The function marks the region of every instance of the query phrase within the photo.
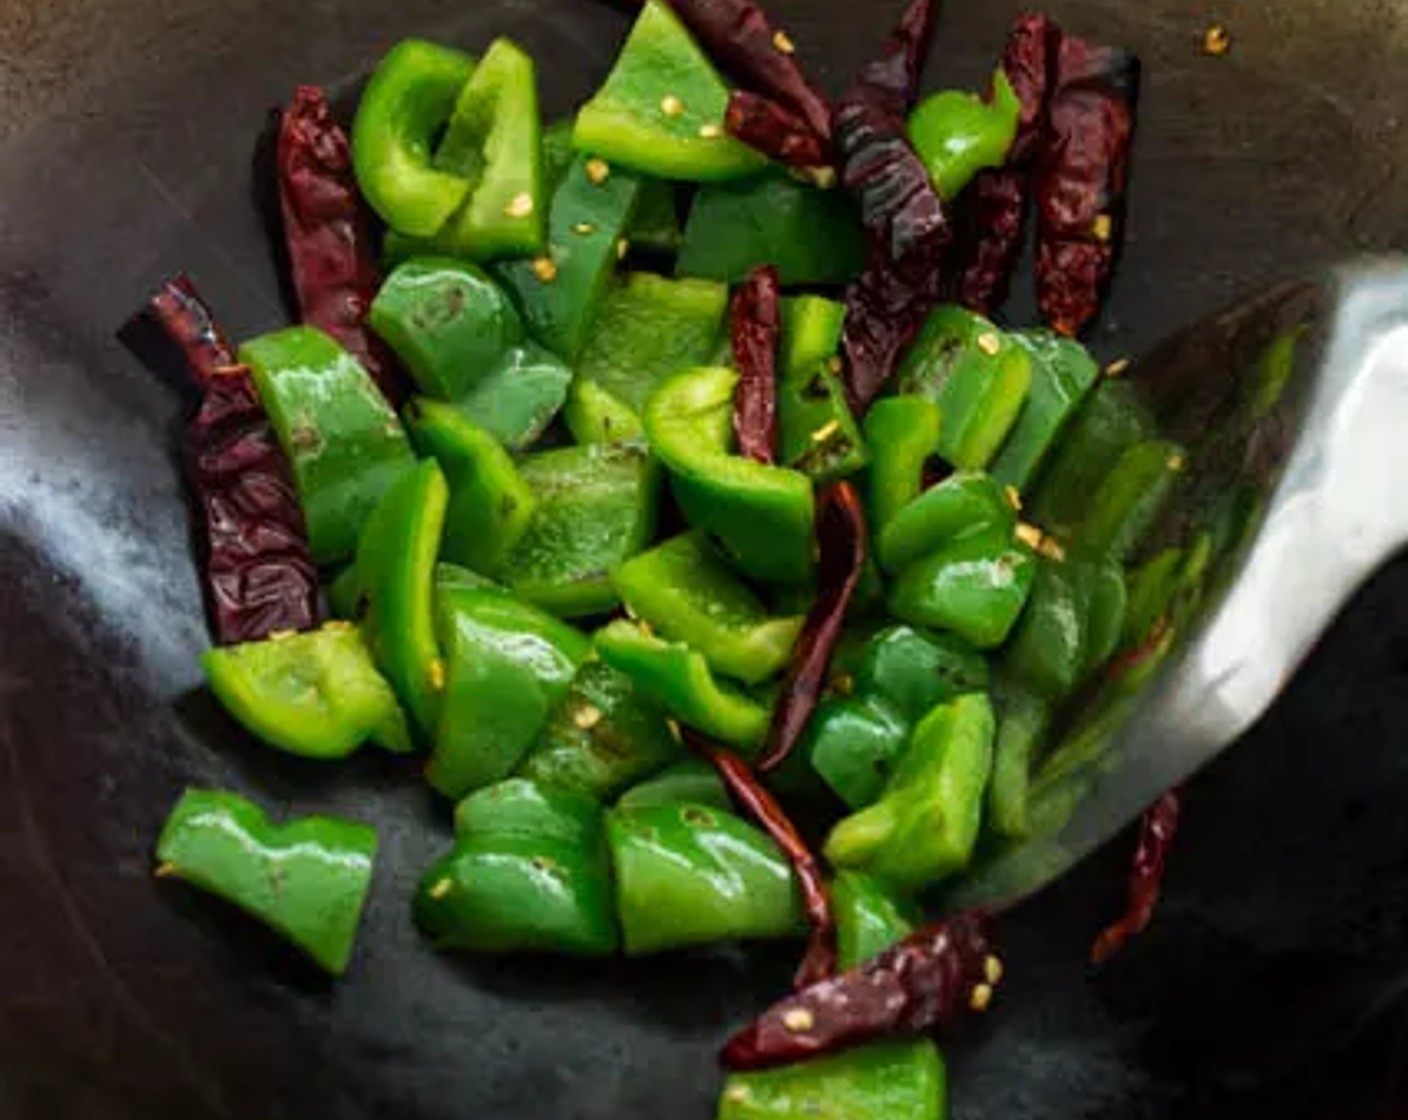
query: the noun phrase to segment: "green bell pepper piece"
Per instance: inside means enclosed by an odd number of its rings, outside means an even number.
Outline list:
[[[532,59],[508,39],[499,38],[489,46],[468,82],[463,86],[434,159],[436,168],[467,180],[472,185],[467,200],[440,234],[440,240],[455,254],[482,260],[542,253],[546,244],[547,197],[544,188],[541,161],[541,128],[535,66]]]
[[[974,531],[1014,532],[1016,525],[1016,512],[1001,486],[986,473],[960,471],[924,492],[892,517],[878,536],[876,551],[883,569],[893,575],[958,538]]]
[[[1038,569],[1027,606],[1006,650],[1004,664],[1008,675],[1035,694],[1053,702],[1059,702],[1070,696],[1082,681],[1088,661],[1093,580],[1085,565],[1043,559],[1038,562]]]
[[[383,56],[362,96],[354,122],[351,141],[355,176],[363,196],[390,228],[421,239],[435,236],[465,202],[473,185],[465,177],[436,169],[432,162],[432,144],[451,116],[458,98],[475,71],[474,60],[460,52],[417,39],[407,39]]]
[[[519,596],[561,617],[577,617],[608,612],[619,603],[608,573],[642,550],[654,536],[657,518],[659,481],[657,472],[643,448],[637,445],[593,445],[538,453],[519,462],[521,476],[538,498],[538,509],[524,536],[507,552],[501,565],[489,573],[501,579]]]
[[[1082,344],[1048,331],[1024,331],[1009,334],[1009,338],[1027,351],[1031,358],[1032,381],[1029,398],[1003,448],[991,466],[991,472],[998,482],[1025,492],[1036,478],[1099,378],[1099,367]]]
[[[782,302],[782,332],[778,350],[778,368],[784,376],[807,374],[817,363],[836,357],[840,346],[846,313],[845,304],[813,294],[784,298]]]
[[[499,583],[460,565],[443,562],[436,565],[435,584],[437,591],[446,590],[497,591],[502,594],[508,594],[507,590]]]
[[[870,454],[864,437],[847,401],[844,386],[827,359],[800,373],[784,373],[777,384],[778,438],[779,460],[785,466],[802,472],[820,484],[858,474],[870,463]]]
[[[1031,834],[1031,779],[1052,724],[1053,710],[1048,702],[1010,679],[1001,678],[995,690],[994,701],[997,717],[997,728],[992,777],[988,792],[987,809],[988,824],[997,835],[1010,839],[1025,839]]]
[[[683,749],[660,707],[641,694],[630,677],[595,659],[583,662],[566,695],[558,703],[536,743],[518,769],[519,775],[550,787],[573,790],[605,801],[681,756]]]
[[[1136,648],[1145,641],[1167,614],[1172,603],[1182,586],[1182,576],[1188,554],[1183,548],[1168,548],[1155,555],[1132,571],[1129,578],[1127,605],[1120,643],[1123,648]]]
[[[1025,607],[1035,575],[1035,554],[1004,530],[976,532],[958,539],[904,570],[890,588],[888,599],[891,612],[898,618],[917,626],[951,630],[981,650],[994,649],[1004,643]]]
[[[731,455],[733,398],[738,373],[723,367],[706,367],[672,376],[660,384],[646,402],[643,419],[652,450],[672,473],[676,497],[691,524],[712,536],[744,574],[763,582],[800,584],[809,580],[813,567],[815,502],[811,482],[804,474]]]
[[[641,178],[594,158],[581,157],[573,164],[553,197],[549,218],[549,242],[546,254],[534,261],[507,262],[497,266],[497,274],[512,292],[532,337],[570,364],[576,364],[587,339],[587,334],[619,258],[619,246],[638,205],[642,188]]]
[[[704,655],[713,670],[749,684],[759,684],[780,673],[787,666],[805,620],[799,616],[784,618],[771,616],[756,595],[724,564],[713,548],[700,534],[692,533],[671,540],[619,567],[613,575],[613,584],[627,610],[669,640],[683,642]]]
[[[947,1072],[941,1055],[935,1044],[927,1040],[882,1042],[774,1070],[732,1074],[727,1078],[717,1116],[719,1120],[943,1120],[947,1115]]]
[[[807,726],[797,752],[809,760],[812,769],[853,812],[874,803],[881,796],[894,765],[906,748],[913,726],[889,704],[872,696],[823,699]]]
[[[357,578],[367,605],[363,630],[375,660],[420,729],[429,733],[435,726],[439,696],[444,684],[444,667],[436,637],[433,607],[436,562],[450,496],[444,474],[435,462],[427,460],[405,474],[389,491],[364,524],[356,559]]]
[[[445,688],[441,700],[434,750],[425,773],[430,785],[453,800],[509,777],[536,742],[556,706],[568,692],[579,666],[591,650],[586,636],[540,610],[497,591],[450,590],[441,587],[437,596],[436,626],[446,662]]]
[[[664,257],[672,257],[680,252],[683,242],[683,231],[680,219],[679,186],[673,182],[661,179],[647,179],[643,184],[639,206],[627,230],[626,239],[630,248],[639,252]]]
[[[943,419],[938,452],[957,469],[983,470],[996,455],[1016,423],[1026,401],[1032,380],[1032,359],[1027,350],[1012,340],[982,316],[957,306],[942,306],[930,314],[901,362],[898,378],[900,392],[922,395],[938,403]]]
[[[844,285],[855,279],[866,267],[867,244],[857,205],[847,191],[822,191],[782,173],[771,173],[742,183],[707,185],[699,191],[691,208],[676,269],[678,275],[737,283],[762,264],[776,267],[782,285]]]
[[[383,738],[387,748],[401,753],[411,749],[396,695],[376,669],[360,631],[345,623],[329,623],[320,630],[205,651],[200,660],[212,691],[228,712],[244,727],[270,746],[304,758],[337,759],[348,757],[370,739]]]
[[[549,197],[554,196],[579,157],[571,141],[576,122],[571,118],[565,118],[547,124],[542,131],[541,144],[542,148],[541,155],[545,189]]]
[[[904,395],[878,400],[872,405],[865,418],[864,434],[872,455],[867,486],[872,533],[877,540],[898,514],[923,492],[925,464],[938,453],[942,414],[936,404],[922,396]]]
[[[718,345],[728,305],[728,291],[723,285],[701,280],[672,281],[649,273],[629,273],[604,294],[577,367],[577,377],[566,419],[578,442],[586,442],[599,426],[588,403],[581,400],[581,390],[589,385],[601,388],[637,414],[655,385],[665,378],[708,362]],[[629,439],[629,432],[617,436]]]
[[[764,167],[767,161],[757,152],[728,135],[722,130],[730,91],[710,61],[668,5],[660,0],[648,0],[602,87],[578,113],[574,135],[575,147],[659,178],[692,181],[719,181],[743,177]]]
[[[240,347],[239,360],[250,367],[259,394],[290,465],[305,518],[313,559],[322,566],[349,559],[355,550],[362,523],[390,486],[415,464],[406,436],[395,414],[363,367],[333,339],[314,327],[297,326],[251,340]]]
[[[346,972],[370,886],[377,843],[375,830],[356,822],[330,817],[304,817],[279,825],[272,824],[259,807],[234,793],[187,789],[162,828],[156,851],[158,876],[175,876],[231,903],[280,934],[326,971],[336,976]]]
[[[565,404],[573,373],[555,354],[530,342],[507,350],[500,361],[462,396],[453,402],[455,407],[490,433],[509,450],[518,453],[525,452],[540,439]]]
[[[750,695],[716,678],[703,655],[684,644],[664,641],[629,621],[621,620],[608,625],[596,635],[596,647],[603,661],[631,677],[638,689],[682,723],[724,743],[753,753],[761,747],[771,721],[771,708]]]
[[[834,867],[864,870],[903,889],[919,890],[963,870],[971,860],[977,838],[991,768],[996,727],[992,704],[983,694],[971,694],[935,709],[916,729],[879,802],[838,823],[826,841],[825,854]]]
[[[441,554],[446,560],[482,572],[497,570],[505,555],[524,537],[539,506],[537,497],[504,447],[490,434],[452,406],[419,397],[406,405],[405,420],[418,450],[438,461],[449,483],[450,499]]]
[[[445,258],[429,257],[410,260],[398,267],[385,281],[369,311],[369,324],[394,349],[426,395],[449,402],[466,395],[475,384],[501,363],[507,350],[523,339],[523,324],[506,294],[479,267]]]
[[[616,808],[622,811],[652,808],[668,805],[692,804],[705,807],[730,810],[733,801],[713,765],[696,758],[686,758],[668,767],[655,776],[627,790],[617,801]]]
[[[1102,563],[1088,563],[1085,567],[1091,585],[1089,627],[1087,656],[1082,675],[1084,680],[1094,676],[1118,651],[1129,605],[1129,595],[1123,565],[1107,561]]]
[[[644,429],[638,412],[595,382],[578,378],[572,383],[564,415],[570,432],[579,444],[632,442],[645,440]]]
[[[836,923],[838,968],[844,972],[859,967],[909,936],[920,924],[921,916],[915,907],[895,894],[884,882],[859,872],[843,870],[836,875],[831,885],[833,911]]]
[[[994,74],[991,99],[985,100],[965,91],[945,91],[931,96],[920,103],[910,116],[908,124],[909,137],[941,198],[946,202],[955,199],[980,171],[1003,166],[1017,135],[1022,111],[1022,105],[1004,71],[1000,69]]]
[[[880,698],[892,706],[907,723],[916,723],[938,705],[968,693],[988,691],[990,675],[987,659],[961,639],[949,634],[930,634],[905,625],[887,625],[867,641],[850,663],[840,666],[850,674],[855,695]]]
[[[1187,454],[1184,448],[1170,441],[1151,440],[1137,443],[1124,452],[1090,500],[1088,510],[1075,535],[1075,545],[1082,555],[1109,558],[1117,562],[1125,561],[1152,528],[1186,468]]]
[[[789,865],[766,835],[729,813],[705,806],[670,804],[610,812],[607,817],[607,832],[616,876],[618,911],[626,954],[636,956],[728,940],[784,939],[799,936],[804,928],[800,894]]]
[[[424,874],[415,902],[415,918],[438,947],[488,953],[550,952],[584,956],[610,956],[618,947],[611,871],[601,808],[590,797],[565,791],[544,789],[528,781],[514,780],[489,787],[467,798],[456,811],[456,846]]]

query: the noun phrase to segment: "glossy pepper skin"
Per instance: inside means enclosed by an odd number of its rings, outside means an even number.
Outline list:
[[[832,888],[838,934],[838,965],[843,972],[854,969],[884,952],[913,933],[920,923],[918,908],[901,897],[882,881],[859,872],[842,870],[834,878]]]
[[[532,341],[508,348],[499,361],[454,403],[455,408],[491,434],[511,452],[525,453],[542,437],[564,406],[573,377],[571,369],[554,354]]]
[[[798,748],[798,754],[806,758],[811,768],[849,809],[857,811],[875,802],[881,794],[894,764],[903,754],[913,729],[912,723],[902,717],[890,704],[871,696],[829,697],[822,701],[811,718]]]
[[[1153,526],[1186,469],[1187,451],[1172,441],[1150,440],[1139,442],[1124,452],[1094,494],[1074,536],[1079,551],[1084,555],[1112,558],[1120,563],[1130,555]]]
[[[732,806],[732,799],[714,767],[700,758],[686,758],[664,769],[654,776],[627,790],[615,804],[618,809],[625,811],[671,805],[691,804],[703,807],[730,810]]]
[[[837,371],[837,356],[845,315],[844,305],[822,297],[807,295],[784,299],[782,307],[782,334],[779,347],[778,434],[781,464],[804,472],[820,484],[856,475],[870,462],[870,450],[846,398],[845,386]]]
[[[475,70],[473,59],[459,52],[418,39],[407,39],[383,56],[360,100],[352,135],[353,158],[358,186],[369,203],[392,230],[426,239],[438,233],[467,199],[472,184],[462,176],[439,170],[432,163],[432,143],[451,117],[456,101]]]
[[[993,476],[1000,484],[1026,491],[1056,448],[1099,378],[1099,367],[1081,343],[1044,331],[1009,332],[1007,337],[1027,351],[1031,359],[1031,385],[1029,397],[1004,445],[990,467]]]
[[[327,566],[348,559],[354,553],[362,524],[390,487],[414,465],[408,439],[394,412],[363,367],[329,336],[313,327],[293,327],[248,341],[240,349],[240,360],[251,369],[257,389],[289,461],[305,516],[314,561]]]
[[[395,694],[375,667],[360,631],[346,623],[328,623],[318,631],[209,650],[200,659],[212,691],[235,720],[268,745],[302,758],[345,759],[370,739],[397,753],[409,752],[413,747]]]
[[[548,952],[591,957],[612,955],[618,944],[610,866],[600,805],[583,794],[545,788],[525,780],[513,780],[486,788],[463,801],[457,809],[455,848],[426,872],[415,900],[416,921],[438,947],[487,953]]]
[[[704,655],[713,670],[748,684],[760,684],[784,670],[803,626],[803,618],[771,616],[757,596],[732,571],[703,536],[693,532],[672,539],[624,564],[613,573],[613,584],[629,612],[669,640],[684,642]]]
[[[927,490],[899,511],[890,521],[877,542],[877,552],[882,566],[888,573],[897,573],[959,537],[976,530],[1015,531],[1016,512],[1003,490],[989,475],[979,472],[958,472]]]
[[[964,91],[945,91],[931,96],[921,103],[909,117],[908,134],[941,199],[947,202],[955,199],[981,170],[1002,167],[1016,137],[1022,106],[1006,75],[1000,70],[994,75],[991,98],[986,101]]]
[[[729,89],[693,38],[663,0],[648,0],[602,87],[578,113],[573,140],[577,149],[661,178],[703,182],[734,179],[760,170],[766,163],[760,155],[723,132]]]
[[[937,708],[918,725],[879,802],[840,822],[829,835],[824,852],[834,867],[860,869],[909,890],[920,890],[960,871],[970,862],[977,838],[992,760],[996,721],[988,698],[980,694],[971,694]]]
[[[994,702],[998,725],[994,751],[993,773],[988,793],[986,824],[997,836],[1019,841],[1029,836],[1032,830],[1031,793],[1032,778],[1043,750],[1046,746],[1054,712],[1051,704],[1020,684],[1003,677],[994,690]]]
[[[280,825],[271,823],[260,808],[234,793],[189,789],[167,818],[157,845],[158,877],[178,877],[237,906],[284,937],[327,972],[339,976],[346,971],[371,883],[378,838],[371,828],[352,821],[328,817],[305,817]]]
[[[625,953],[636,956],[730,940],[764,940],[800,937],[805,927],[799,893],[789,865],[766,835],[729,813],[705,806],[670,804],[610,812],[606,821],[616,879],[618,909]]]
[[[1040,564],[1029,604],[1013,634],[1004,658],[1007,673],[1039,696],[1053,702],[1063,701],[1108,660],[1118,644],[1125,606],[1123,574],[1117,563],[1074,560],[1059,563],[1044,559]]]
[[[917,723],[935,707],[965,694],[988,691],[991,676],[987,658],[956,635],[930,632],[900,624],[890,624],[877,631],[856,651],[838,657],[837,670],[848,676],[854,695],[878,697],[893,707],[907,722]]]
[[[605,802],[683,757],[684,751],[662,708],[639,691],[630,677],[596,659],[582,662],[568,690],[556,706],[531,751],[519,766],[517,774],[545,786],[576,791]]]
[[[868,475],[867,496],[871,524],[879,545],[886,529],[900,511],[921,494],[924,487],[924,466],[938,451],[942,415],[938,406],[926,398],[913,394],[877,400],[866,416],[864,430],[866,442],[871,450],[871,461]]]

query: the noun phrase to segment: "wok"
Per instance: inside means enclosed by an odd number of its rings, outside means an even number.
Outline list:
[[[790,954],[749,951],[606,965],[443,958],[422,945],[405,904],[420,871],[446,842],[447,822],[406,768],[370,756],[335,772],[270,758],[237,734],[199,690],[195,658],[205,639],[172,443],[179,401],[121,350],[112,332],[163,274],[189,269],[238,336],[282,323],[277,280],[249,190],[251,153],[266,110],[302,81],[348,85],[396,38],[413,33],[476,49],[498,33],[514,36],[540,59],[549,109],[566,111],[607,69],[626,13],[586,0],[365,3],[360,0],[7,0],[0,8],[0,1118],[87,1118],[531,1118],[709,1117],[718,1085],[711,1045],[784,986]],[[1010,979],[994,1014],[949,1049],[957,1117],[1253,1117],[1402,1120],[1408,1103],[1408,570],[1400,562],[1365,589],[1276,708],[1244,742],[1194,783],[1163,909],[1151,933],[1098,974],[1082,965],[1091,935],[1120,904],[1124,844],[1114,845],[1005,920]],[[1051,0],[1050,9],[1073,29],[1136,48],[1147,66],[1129,245],[1096,348],[1107,357],[1135,352],[1235,295],[1359,250],[1408,247],[1405,203],[1408,19],[1395,1],[1224,0],[1224,4]],[[378,825],[384,852],[354,967],[344,983],[322,983],[253,926],[150,876],[150,848],[162,817],[186,783],[235,787],[279,808],[348,812]],[[833,89],[877,46],[890,5],[776,0],[776,12]],[[1016,4],[952,4],[929,81],[980,82]],[[1231,28],[1234,52],[1217,60],[1201,53],[1201,31],[1215,14]]]

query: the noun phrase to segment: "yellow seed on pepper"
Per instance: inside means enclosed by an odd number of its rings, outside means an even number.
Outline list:
[[[606,161],[594,156],[586,162],[584,170],[589,181],[594,185],[601,185],[609,179],[611,172],[610,166]]]
[[[573,226],[573,231],[575,234],[585,236],[595,232],[596,226],[589,222],[580,222]]]
[[[987,1010],[991,1003],[994,996],[993,987],[987,984],[979,984],[973,989],[970,999],[970,1008],[977,1013],[981,1013]]]
[[[533,271],[536,277],[543,283],[550,283],[556,279],[558,272],[557,264],[549,257],[539,257],[533,263]]]
[[[684,113],[684,103],[676,96],[671,94],[665,96],[661,102],[661,110],[666,116],[673,117],[678,117]]]
[[[535,205],[532,195],[527,192],[522,192],[514,197],[504,209],[504,217],[519,219],[531,216],[535,209]]]
[[[1000,353],[1002,346],[1001,338],[996,332],[988,331],[979,335],[976,341],[978,348],[991,357]]]
[[[453,881],[447,878],[437,881],[430,889],[428,893],[431,898],[438,901],[449,895],[453,889]]]
[[[600,709],[592,705],[585,705],[574,714],[573,721],[576,727],[581,730],[587,731],[599,724],[604,715]]]
[[[1124,375],[1130,367],[1131,363],[1130,359],[1126,358],[1120,358],[1110,364],[1105,370],[1105,376],[1112,378],[1118,378]]]
[[[701,138],[706,139],[716,139],[724,136],[724,129],[716,123],[711,122],[701,126],[698,133]]]
[[[1114,230],[1113,218],[1108,214],[1101,214],[1095,219],[1092,229],[1092,235],[1100,242],[1107,243],[1112,239]]]

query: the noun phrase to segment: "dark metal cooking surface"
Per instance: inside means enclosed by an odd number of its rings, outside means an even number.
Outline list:
[[[613,965],[445,959],[423,947],[409,918],[408,894],[448,828],[411,768],[371,757],[332,771],[271,758],[238,736],[195,686],[203,628],[169,437],[177,402],[115,344],[111,332],[164,273],[188,268],[239,335],[279,323],[276,282],[249,192],[249,156],[265,111],[300,81],[346,82],[401,35],[416,33],[476,49],[500,32],[516,37],[541,60],[550,108],[566,110],[607,67],[624,15],[586,0],[374,4],[351,0],[6,0],[0,7],[0,1117],[162,1118],[605,1118],[711,1116],[717,1085],[711,1046],[786,982],[788,950]],[[1011,978],[989,1023],[949,1049],[958,1118],[1253,1117],[1401,1120],[1408,1109],[1408,572],[1401,562],[1370,586],[1259,730],[1193,787],[1166,905],[1153,932],[1100,976],[1082,966],[1090,936],[1118,905],[1123,851],[1110,851],[1007,920]],[[1049,6],[1075,30],[1126,43],[1144,55],[1147,77],[1128,252],[1098,349],[1133,352],[1241,292],[1366,248],[1407,248],[1407,20],[1399,3],[1227,0],[1221,4],[1076,0]],[[164,813],[186,783],[232,784],[276,805],[354,813],[380,826],[384,853],[368,919],[347,981],[321,983],[257,929],[150,875],[149,850]],[[890,4],[778,0],[775,7],[833,88],[877,45]],[[978,82],[1016,5],[953,3],[930,80]],[[1198,41],[1214,13],[1235,36],[1230,57],[1205,58]]]

